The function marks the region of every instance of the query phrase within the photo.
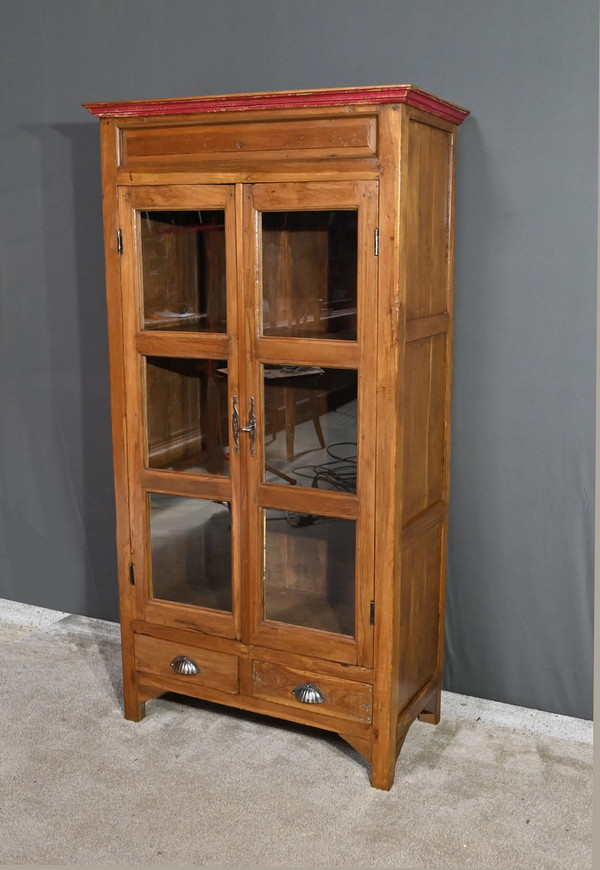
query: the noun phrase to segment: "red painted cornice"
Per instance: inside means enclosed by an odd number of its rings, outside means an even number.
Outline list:
[[[466,109],[443,100],[411,85],[391,85],[383,86],[293,91],[283,92],[194,97],[160,100],[145,100],[125,102],[107,102],[82,104],[97,118],[114,118],[232,112],[239,111],[323,107],[347,105],[375,105],[404,103],[459,125],[470,112]]]

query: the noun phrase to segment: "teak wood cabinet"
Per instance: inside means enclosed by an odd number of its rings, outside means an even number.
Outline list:
[[[140,720],[147,700],[170,691],[337,732],[371,763],[373,787],[390,789],[400,747],[413,720],[439,721],[443,647],[449,456],[455,134],[467,111],[409,86],[382,87],[86,105],[101,121],[106,260],[125,707],[126,718]]]

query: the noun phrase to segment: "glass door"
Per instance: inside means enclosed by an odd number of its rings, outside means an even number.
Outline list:
[[[158,624],[192,628],[258,645],[368,666],[372,663],[373,527],[375,449],[373,380],[376,351],[369,315],[376,290],[377,260],[374,242],[377,213],[377,182],[350,182],[144,186],[121,189],[119,203],[123,250],[122,261],[124,355],[131,537],[135,617]]]
[[[245,388],[256,416],[256,446],[247,463],[249,491],[255,494],[256,507],[249,518],[250,639],[253,643],[363,665],[372,664],[371,605],[373,584],[374,420],[374,332],[369,323],[377,285],[374,234],[377,223],[377,182],[259,183],[245,190],[244,233],[247,260],[245,274],[254,276],[247,308],[254,320],[247,331],[249,341]]]
[[[231,447],[229,407],[238,389],[236,343],[229,339],[237,330],[235,247],[235,195],[233,186],[173,186],[122,188],[119,202],[122,237],[122,285],[130,290],[124,296],[125,372],[128,398],[127,417],[132,555],[136,617],[155,622],[197,628],[227,637],[240,637],[239,508],[239,461]]]

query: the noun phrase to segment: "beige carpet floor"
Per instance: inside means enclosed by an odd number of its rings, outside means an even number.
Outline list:
[[[368,766],[338,737],[171,696],[148,702],[146,719],[138,724],[125,721],[121,711],[119,637],[116,625],[74,616],[43,620],[27,626],[12,618],[3,619],[0,606],[0,864],[54,864],[259,867],[526,868],[545,870],[591,867],[592,748],[590,723],[444,693],[443,722],[437,727],[415,722],[406,740],[398,763],[395,786],[388,794],[370,788]]]

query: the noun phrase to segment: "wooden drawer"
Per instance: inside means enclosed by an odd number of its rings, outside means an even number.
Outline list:
[[[365,723],[372,722],[372,686],[366,684],[335,677],[301,671],[269,662],[253,661],[253,696],[260,699],[284,705],[320,715],[325,715]]]
[[[176,679],[181,682],[183,691],[183,684],[203,686],[234,694],[239,692],[238,669],[238,660],[236,656],[138,634],[135,638],[135,659],[136,671]]]

